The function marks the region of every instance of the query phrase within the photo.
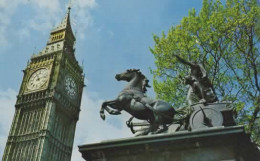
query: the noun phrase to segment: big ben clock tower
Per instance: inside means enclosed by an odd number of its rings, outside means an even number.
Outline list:
[[[60,24],[51,31],[49,39],[45,48],[37,54],[32,56],[30,61],[24,71],[24,75],[15,106],[15,113],[2,160],[5,161],[69,161],[71,157],[73,143],[76,125],[79,117],[80,108],[82,93],[84,82],[83,70],[79,65],[74,54],[75,50],[74,48],[75,38],[70,25],[70,8],[68,8],[67,14]]]

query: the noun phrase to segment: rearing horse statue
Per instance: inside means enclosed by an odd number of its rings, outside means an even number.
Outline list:
[[[123,90],[119,94],[117,98],[113,100],[103,102],[101,107],[100,114],[101,118],[105,121],[105,116],[104,109],[110,114],[115,115],[121,114],[122,110],[126,111],[134,117],[141,120],[147,120],[150,124],[150,128],[142,133],[141,135],[145,135],[149,133],[158,133],[158,129],[160,125],[163,125],[165,131],[166,125],[173,122],[175,111],[173,107],[168,103],[164,101],[160,100],[152,99],[146,96],[147,87],[150,87],[148,83],[150,81],[137,69],[128,69],[127,71],[116,75],[115,78],[119,81],[123,80],[129,82]]]

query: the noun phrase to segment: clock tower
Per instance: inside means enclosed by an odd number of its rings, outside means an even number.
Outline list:
[[[70,23],[70,8],[68,8],[67,14],[59,25],[51,31],[49,39],[45,48],[40,52],[32,56],[30,61],[25,69],[23,79],[15,106],[15,113],[2,160],[7,161],[70,161],[71,157],[76,124],[78,120],[79,116],[81,100],[84,82],[83,70],[76,60],[74,55],[75,49],[74,47],[75,39]]]

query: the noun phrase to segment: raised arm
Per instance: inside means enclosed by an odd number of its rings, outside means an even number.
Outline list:
[[[174,54],[173,54],[180,62],[186,65],[190,65],[188,66],[193,67],[196,66],[194,64],[190,62],[185,60],[179,56]]]
[[[205,77],[207,77],[207,73],[204,67],[200,64],[198,64],[200,68],[202,74],[202,78]]]

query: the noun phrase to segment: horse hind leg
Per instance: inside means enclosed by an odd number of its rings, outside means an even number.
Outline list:
[[[148,133],[153,133],[156,129],[157,131],[158,125],[159,124],[155,124],[153,120],[154,120],[153,118],[151,122],[151,120],[148,120],[149,124],[150,124],[149,127],[145,128],[141,130],[137,130],[140,131],[134,136],[142,136],[150,134]]]
[[[113,110],[107,107],[103,107],[105,108],[101,108],[100,112],[100,116],[104,121],[105,119],[105,114],[104,110],[106,110],[109,114],[113,115],[117,115],[121,114],[121,112],[117,110]]]
[[[137,133],[135,136],[142,136],[147,135],[151,132],[150,128],[146,128],[148,129],[144,129],[143,131]]]
[[[166,124],[163,124],[161,129],[160,126],[158,126],[156,131],[153,132],[153,134],[157,134],[162,133],[168,130],[168,128]]]
[[[154,134],[156,134],[156,132],[159,128],[159,124],[155,121],[150,121],[150,127],[148,129],[144,130],[142,134],[144,135],[148,135],[149,133]]]
[[[109,114],[113,115],[117,115],[121,114],[120,110],[115,110],[108,108],[110,107],[115,108],[113,109],[117,109],[114,107],[116,103],[116,100],[111,100],[113,101],[109,101],[103,102],[100,110],[100,116],[104,121],[105,119],[105,115],[104,110],[106,110]]]
[[[154,123],[152,124],[151,131],[154,134],[158,134],[164,132],[168,130],[168,126],[166,124],[167,121],[165,122],[166,119],[168,119],[172,121],[172,119],[168,116],[164,115],[161,113],[154,113]]]
[[[122,113],[118,110],[113,110],[107,107],[105,108],[108,113],[112,115],[118,115]]]
[[[104,120],[105,120],[105,116],[104,109],[103,106],[100,110],[100,117]]]

